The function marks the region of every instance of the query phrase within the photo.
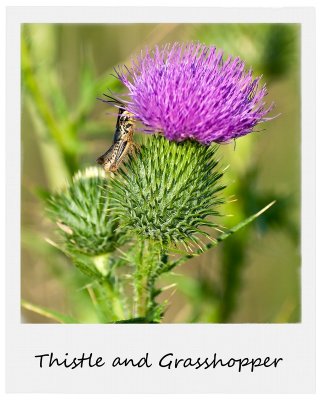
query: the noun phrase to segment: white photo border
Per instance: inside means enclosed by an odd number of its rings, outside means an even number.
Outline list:
[[[7,12],[7,84],[6,199],[7,203],[6,260],[6,388],[8,392],[71,393],[313,393],[315,389],[315,166],[315,13],[313,8],[232,8],[128,7],[124,8],[108,7],[8,7]],[[301,324],[225,324],[95,325],[66,325],[20,324],[20,150],[20,24],[28,23],[148,23],[301,23],[301,87],[302,125],[301,148],[302,205],[301,218],[301,250],[302,256],[301,279],[302,310]],[[230,358],[266,356],[284,358],[283,367],[239,373],[230,369],[201,370],[185,369],[170,370],[157,367],[156,361],[169,351],[178,357],[210,357],[216,352],[222,358]],[[102,356],[109,361],[118,355],[138,359],[148,352],[155,366],[149,369],[111,368],[69,370],[59,369],[40,369],[35,354],[50,353],[63,354],[67,352],[71,354],[93,353]]]

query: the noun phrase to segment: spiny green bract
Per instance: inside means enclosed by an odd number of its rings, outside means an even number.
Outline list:
[[[108,253],[113,251],[124,242],[124,232],[118,229],[118,223],[116,219],[109,209],[110,205],[110,197],[107,188],[107,181],[102,170],[95,167],[91,167],[82,172],[78,172],[73,178],[72,182],[66,189],[59,193],[51,196],[48,202],[48,211],[50,216],[57,224],[64,239],[67,249],[72,252],[79,252],[88,255],[98,255]]]
[[[218,162],[215,157],[217,146],[205,146],[193,141],[186,141],[179,143],[168,140],[160,135],[153,135],[148,138],[138,154],[131,156],[111,182],[113,209],[120,217],[120,224],[135,233],[138,237],[159,242],[164,245],[183,243],[199,243],[199,235],[209,235],[198,228],[206,226],[218,227],[206,217],[220,215],[216,207],[224,201],[219,197],[219,193],[224,187],[219,182],[223,174],[217,167]]]

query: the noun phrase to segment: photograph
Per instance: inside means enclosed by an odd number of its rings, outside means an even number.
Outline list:
[[[293,324],[301,322],[301,54],[300,44],[301,24],[295,23],[22,23],[20,32],[21,78],[21,324]]]

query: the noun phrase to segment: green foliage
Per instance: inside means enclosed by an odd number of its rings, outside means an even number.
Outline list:
[[[188,242],[198,245],[200,241],[199,235],[210,237],[208,233],[200,229],[200,227],[211,227],[216,228],[218,225],[207,218],[211,216],[219,216],[218,206],[224,202],[219,193],[224,187],[221,181],[223,174],[218,166],[216,156],[217,146],[206,147],[196,142],[188,141],[180,143],[172,142],[159,135],[152,135],[141,148],[139,156],[131,156],[125,165],[111,182],[111,188],[113,195],[113,208],[120,218],[120,225],[134,233],[139,238],[157,242],[165,247],[172,244],[184,243],[187,248]]]
[[[197,36],[200,41],[217,46],[219,48],[224,49],[226,56],[230,54],[237,56],[246,61],[247,67],[253,66],[256,73],[262,73],[268,77],[278,78],[288,71],[297,60],[295,56],[297,50],[296,43],[298,36],[298,24],[202,24],[197,26]]]
[[[124,243],[126,239],[124,231],[119,228],[116,216],[109,210],[110,200],[110,194],[107,188],[107,181],[102,170],[95,168],[87,168],[84,172],[80,172],[75,175],[70,185],[59,193],[52,195],[48,200],[48,211],[52,220],[55,221],[60,229],[60,233],[65,243],[67,250],[72,253],[82,253],[86,255],[95,256],[112,252],[118,247]]]
[[[172,262],[166,253],[169,245],[181,242],[198,244],[197,235],[202,234],[209,238],[209,234],[200,230],[199,226],[216,227],[217,225],[205,218],[220,215],[216,208],[223,201],[219,194],[224,187],[220,182],[223,174],[218,170],[216,156],[217,146],[207,147],[191,141],[178,144],[157,135],[149,138],[138,153],[131,157],[111,180],[109,185],[102,169],[90,168],[76,174],[68,187],[61,192],[47,198],[48,211],[52,219],[57,222],[64,244],[58,247],[71,259],[73,263],[89,280],[90,296],[93,300],[98,317],[101,322],[137,321],[154,323],[161,322],[167,305],[167,301],[158,303],[157,298],[164,290],[156,285],[160,276],[171,272],[175,267],[193,257],[209,250],[259,216],[265,209],[251,217],[214,240],[194,251],[189,247],[189,253]],[[116,250],[125,243],[129,235],[132,239],[120,253],[116,254]]]
[[[29,311],[31,311],[60,323],[67,324],[75,324],[80,322],[78,321],[72,317],[68,316],[47,308],[38,306],[23,300],[21,302],[21,306],[25,309]]]
[[[23,150],[22,203],[22,290],[23,296],[34,303],[43,302],[51,308],[70,311],[79,322],[102,322],[137,323],[161,321],[166,310],[165,293],[159,298],[165,280],[179,285],[175,288],[180,308],[187,304],[188,312],[183,315],[183,321],[202,322],[223,322],[240,321],[258,322],[255,313],[263,314],[266,322],[299,322],[299,313],[289,318],[291,308],[299,307],[300,259],[295,260],[294,255],[299,252],[299,166],[299,96],[296,88],[299,82],[299,26],[295,24],[196,24],[120,25],[24,24],[21,31],[22,137]],[[265,75],[272,98],[276,99],[277,109],[283,116],[271,124],[267,135],[256,140],[257,134],[237,141],[236,151],[230,146],[223,146],[219,151],[232,165],[224,178],[232,184],[223,192],[227,198],[233,193],[238,201],[224,204],[223,212],[234,217],[221,216],[218,220],[224,226],[235,225],[236,230],[228,230],[215,241],[181,257],[170,257],[159,249],[155,240],[143,239],[136,230],[126,235],[132,239],[121,246],[123,235],[112,244],[104,243],[93,225],[84,220],[74,222],[76,227],[86,226],[73,244],[68,224],[57,214],[52,216],[55,222],[59,221],[62,254],[46,245],[43,239],[52,236],[52,226],[43,220],[43,204],[39,197],[45,200],[80,168],[92,164],[112,135],[115,121],[96,100],[107,88],[114,92],[121,92],[119,81],[112,76],[113,65],[126,64],[132,54],[144,47],[176,40],[198,40],[224,49],[226,54],[239,55],[256,73]],[[278,204],[254,222],[251,229],[239,229],[245,227],[240,223],[275,198]],[[115,235],[121,233],[110,205],[106,210],[116,228],[108,239],[112,242]],[[28,309],[52,320],[53,312],[30,305]],[[291,244],[284,262],[278,263],[285,237]],[[265,245],[265,238],[283,232],[282,241]],[[221,242],[225,243],[215,250],[215,257],[198,256]],[[274,282],[274,291],[268,290],[273,266],[279,274]],[[111,253],[95,255],[96,244],[102,248],[115,248]],[[182,317],[171,313],[166,322],[182,321]],[[252,256],[258,268],[247,270]],[[111,193],[105,186],[100,203]],[[265,262],[263,266],[254,251],[263,255]],[[65,217],[68,212],[63,202],[60,211]],[[46,291],[42,290],[43,285],[34,285],[36,281],[45,283]],[[286,145],[286,157],[278,156]],[[182,277],[171,274],[177,267]],[[68,317],[64,321],[60,314],[56,321],[68,322]],[[262,274],[269,278],[261,283]],[[192,233],[196,237],[200,240],[202,234]],[[189,247],[193,241],[186,238]],[[70,268],[71,263],[78,268]],[[232,238],[225,240],[232,233]]]

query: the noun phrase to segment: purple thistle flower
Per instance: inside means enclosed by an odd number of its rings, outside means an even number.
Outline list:
[[[152,51],[146,50],[145,54],[141,53],[132,63],[132,67],[117,71],[118,77],[129,90],[130,101],[127,102],[127,110],[132,114],[153,132],[162,132],[167,138],[178,142],[188,139],[193,139],[204,144],[229,142],[231,140],[250,133],[258,123],[268,120],[265,116],[274,106],[265,107],[264,97],[267,93],[266,85],[259,87],[260,77],[252,78],[252,70],[246,71],[244,62],[240,59],[229,57],[223,62],[223,51],[198,43],[183,44],[175,43],[156,48]]]

